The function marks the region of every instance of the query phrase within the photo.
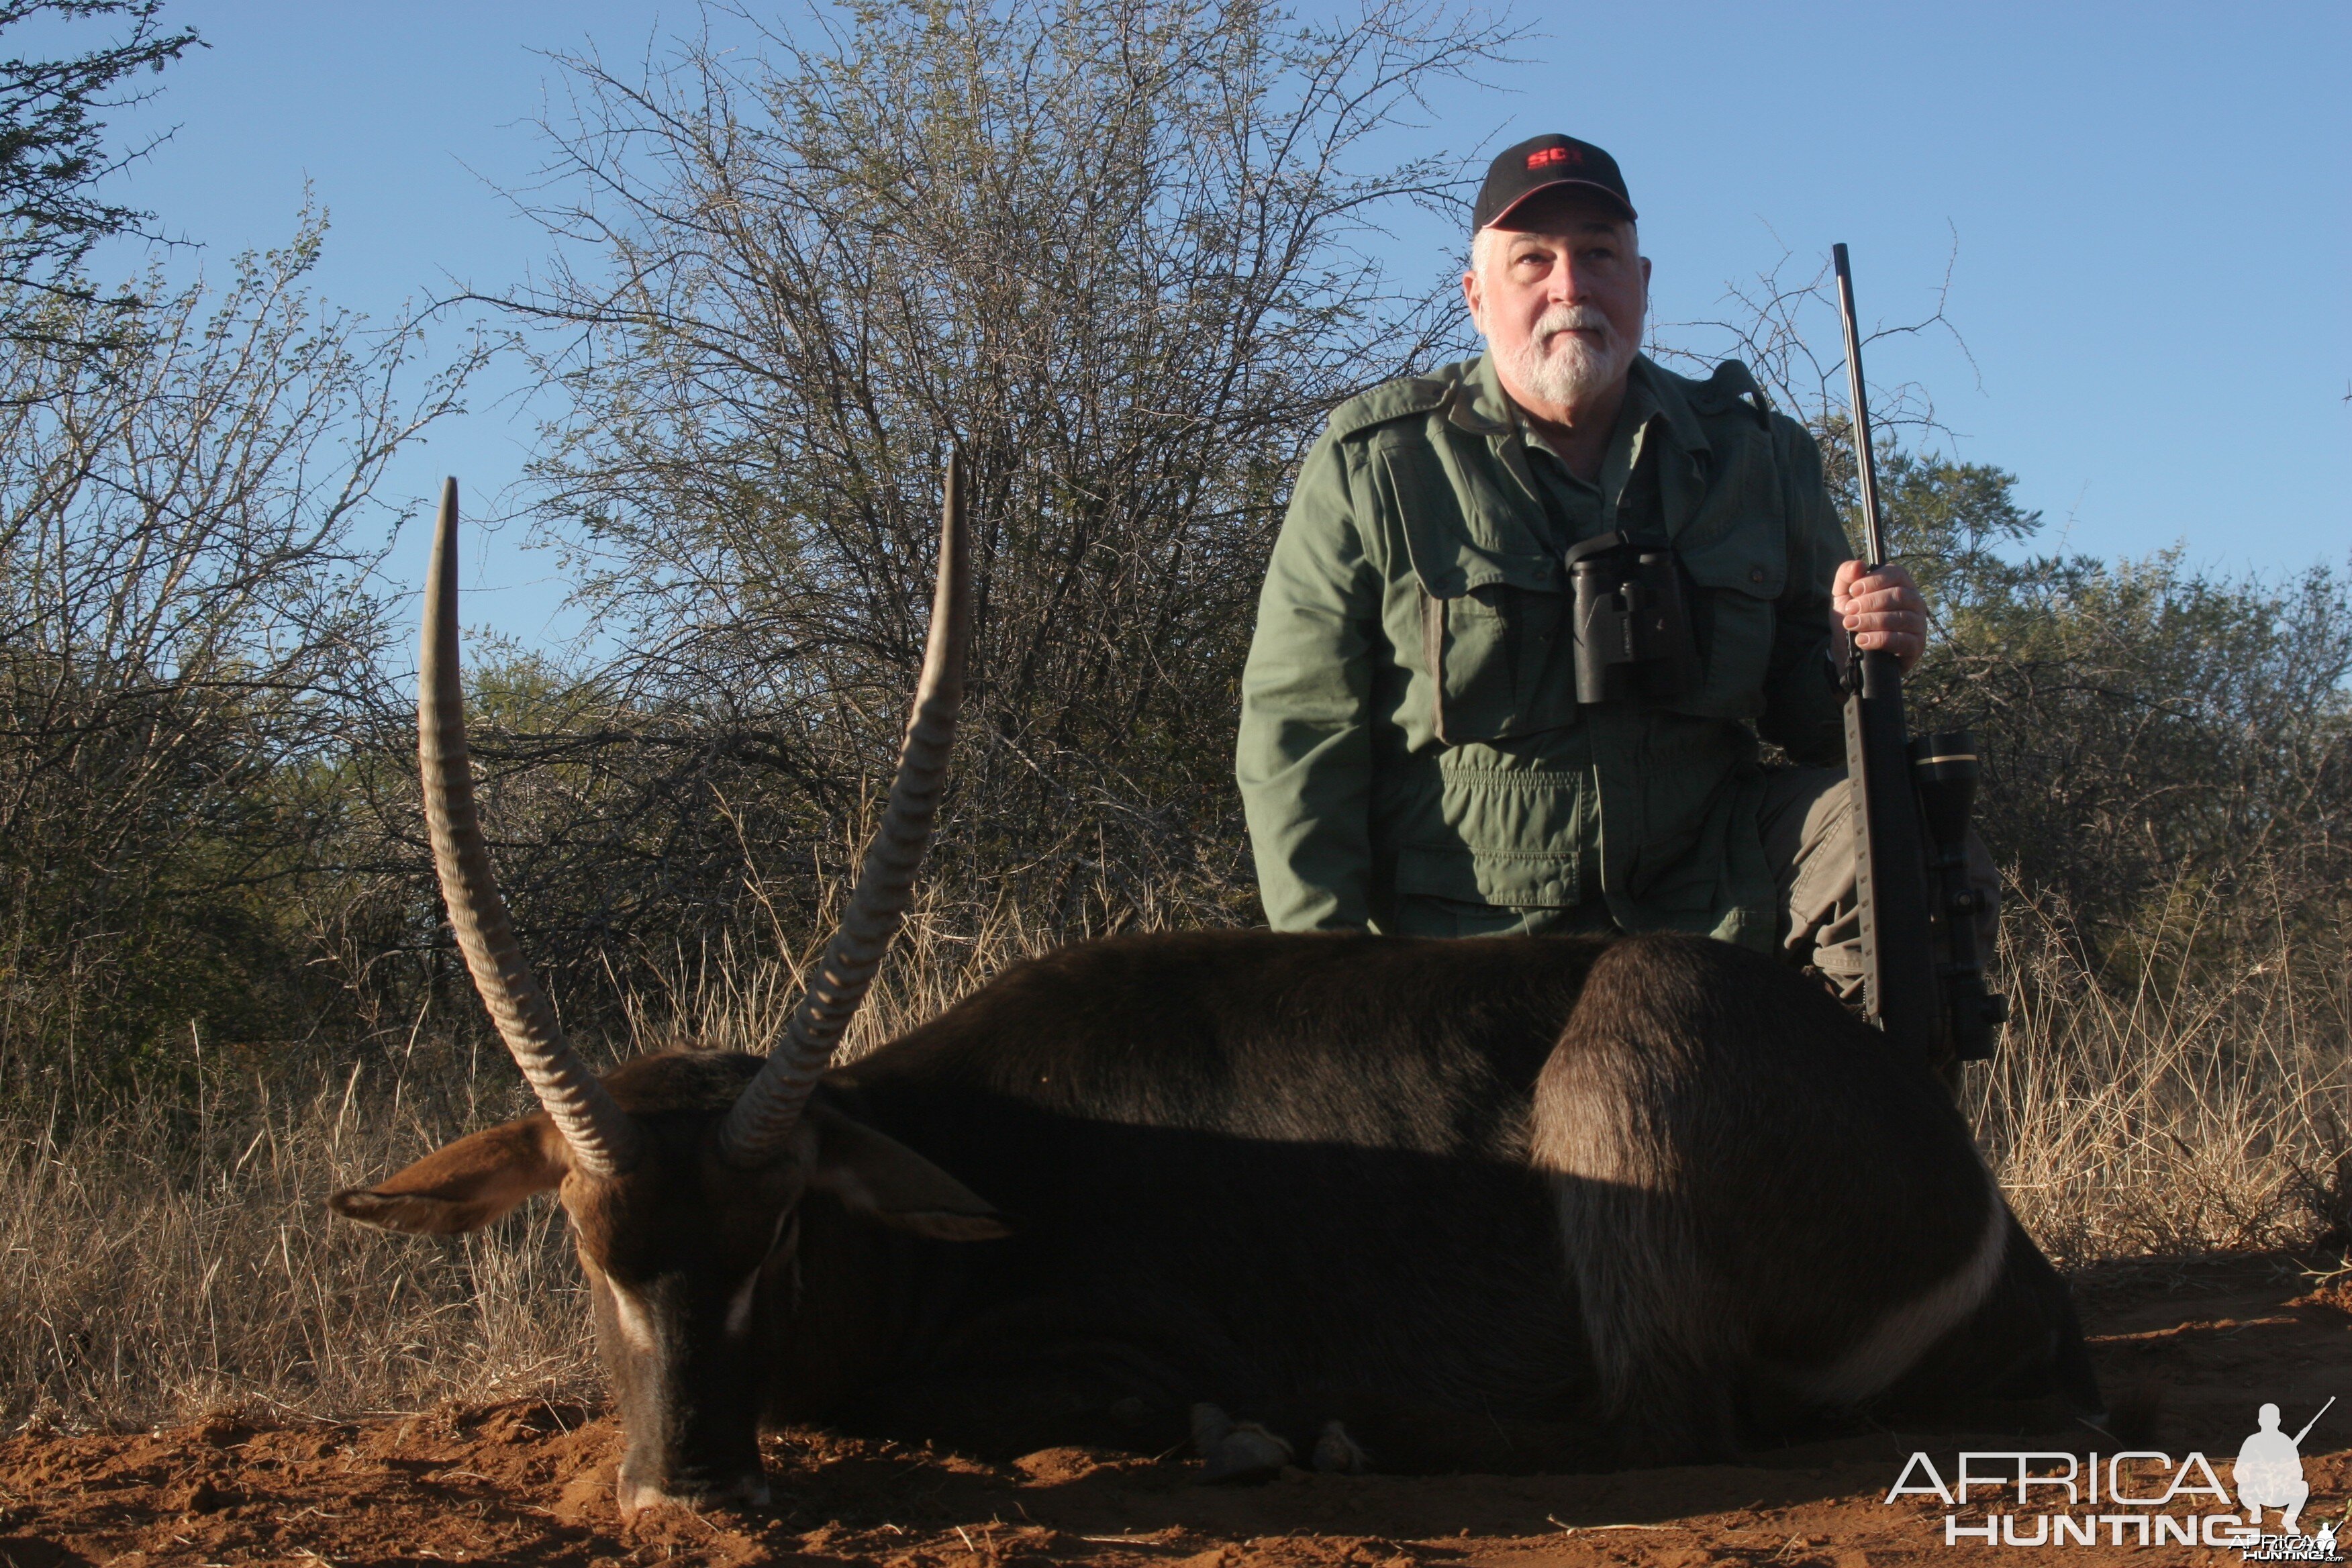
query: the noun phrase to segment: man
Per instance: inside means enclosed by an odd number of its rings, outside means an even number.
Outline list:
[[[1808,431],[1769,409],[1744,366],[1726,362],[1704,383],[1669,374],[1639,353],[1651,271],[1618,165],[1600,148],[1560,134],[1523,142],[1495,159],[1477,202],[1464,299],[1488,350],[1481,358],[1374,389],[1341,405],[1306,462],[1270,564],[1244,684],[1238,767],[1267,917],[1277,930],[1368,929],[1411,935],[1672,928],[1704,932],[1819,964],[1848,991],[1861,973],[1840,704],[1831,656],[1833,615],[1863,647],[1889,649],[1907,670],[1925,647],[1925,603],[1901,566],[1867,574],[1851,559]],[[1640,695],[1579,702],[1568,552],[1614,533],[1668,557],[1687,604],[1688,658]],[[1759,762],[1759,732],[1806,767],[1768,773]]]

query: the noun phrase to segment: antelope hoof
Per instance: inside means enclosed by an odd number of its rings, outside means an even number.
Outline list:
[[[671,1490],[654,1484],[624,1479],[616,1479],[615,1503],[624,1521],[631,1521],[650,1509],[677,1508],[697,1512],[709,1506],[733,1506],[764,1509],[771,1504],[771,1491],[763,1478],[751,1475],[713,1491]]]
[[[1364,1473],[1370,1468],[1369,1458],[1339,1420],[1334,1419],[1326,1423],[1315,1444],[1311,1456],[1312,1468],[1320,1473],[1357,1475]]]
[[[1200,1479],[1205,1484],[1262,1482],[1275,1479],[1295,1456],[1289,1443],[1255,1422],[1234,1423],[1221,1407],[1202,1402],[1192,1408],[1192,1439],[1204,1465]]]

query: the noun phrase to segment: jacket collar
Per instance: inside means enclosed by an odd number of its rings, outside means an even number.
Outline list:
[[[1649,404],[1665,425],[1675,443],[1687,454],[1711,450],[1705,430],[1687,397],[1682,379],[1663,370],[1645,355],[1637,355],[1629,374],[1629,381],[1646,392]]]
[[[1464,365],[1448,409],[1449,423],[1467,433],[1501,437],[1519,428],[1519,413],[1501,384],[1491,353],[1481,354]]]

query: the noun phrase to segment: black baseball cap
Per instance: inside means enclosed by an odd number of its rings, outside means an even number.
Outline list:
[[[1561,186],[1583,187],[1600,194],[1619,208],[1629,221],[1637,217],[1615,160],[1601,148],[1566,135],[1549,134],[1531,138],[1506,150],[1492,162],[1474,210],[1474,232],[1499,222],[1522,203],[1541,191]]]

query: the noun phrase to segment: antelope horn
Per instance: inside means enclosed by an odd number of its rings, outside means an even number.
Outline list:
[[[457,480],[446,480],[425,598],[419,707],[419,752],[425,811],[435,862],[453,929],[472,978],[505,1044],[570,1147],[575,1170],[607,1178],[627,1169],[639,1151],[640,1131],[569,1046],[548,999],[532,978],[493,876],[476,811],[462,708],[457,604]]]
[[[960,458],[951,455],[946,470],[944,513],[933,603],[919,682],[884,817],[868,848],[850,904],[787,1026],[785,1039],[735,1102],[719,1133],[721,1153],[739,1167],[759,1164],[782,1145],[868,989],[910,900],[916,873],[932,831],[963,688],[971,618],[971,568],[964,475]]]

